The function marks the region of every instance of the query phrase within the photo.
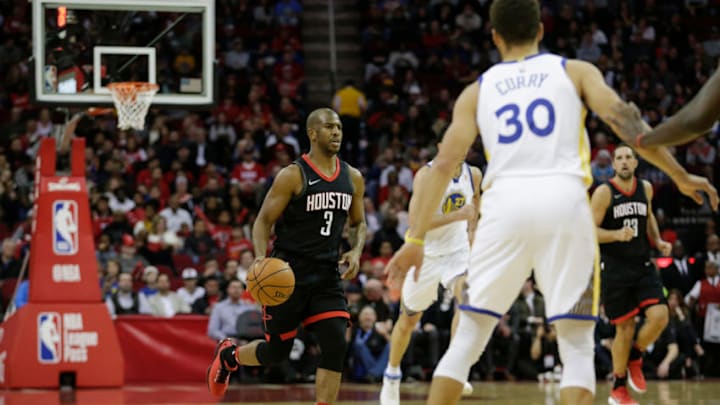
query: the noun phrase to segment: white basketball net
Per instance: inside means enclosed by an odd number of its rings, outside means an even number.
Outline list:
[[[154,96],[160,87],[156,84],[143,82],[117,82],[107,85],[111,92],[118,117],[118,128],[124,130],[132,128],[139,130],[144,129],[145,119]]]

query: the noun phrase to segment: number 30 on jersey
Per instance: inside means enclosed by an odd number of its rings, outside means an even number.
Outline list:
[[[555,124],[555,111],[551,102],[544,98],[537,98],[530,103],[524,113],[520,112],[520,107],[514,103],[507,104],[495,111],[495,116],[499,119],[504,121],[504,127],[498,135],[498,142],[502,144],[508,144],[513,143],[520,139],[524,129],[526,127],[534,134],[540,137],[544,137],[549,135],[553,132]],[[544,126],[540,127],[536,119],[536,115],[544,114],[548,117]]]

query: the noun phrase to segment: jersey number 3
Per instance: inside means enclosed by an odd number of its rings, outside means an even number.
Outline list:
[[[553,132],[555,124],[555,113],[554,108],[551,102],[544,98],[537,98],[530,103],[525,112],[525,121],[528,128],[533,134],[542,137],[548,136]],[[498,119],[504,118],[505,133],[500,133],[498,137],[498,142],[502,144],[509,144],[515,142],[521,137],[524,127],[523,123],[520,119],[520,107],[514,103],[504,105],[494,113]],[[535,119],[535,114],[538,108],[543,108],[547,114],[547,120],[544,127],[539,127]]]
[[[331,232],[332,224],[334,215],[332,211],[325,211],[324,214],[325,225],[320,229],[320,235],[325,236],[330,236]]]

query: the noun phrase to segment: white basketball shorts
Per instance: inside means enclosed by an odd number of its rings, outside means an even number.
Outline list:
[[[580,177],[566,175],[498,178],[483,195],[481,206],[481,216],[471,252],[467,281],[468,287],[462,298],[460,309],[500,317],[507,312],[518,295],[522,285],[534,269],[535,280],[545,299],[547,317],[549,322],[562,318],[581,319],[593,319],[594,311],[577,312],[578,306],[588,309],[588,305],[579,305],[583,296],[587,297],[588,286],[592,286],[594,265],[597,248],[596,232],[586,189]]]
[[[446,255],[430,256],[426,255],[423,259],[423,263],[417,283],[414,279],[414,275],[416,270],[413,266],[406,276],[402,288],[402,301],[404,306],[409,310],[413,312],[420,312],[425,310],[438,298],[438,285],[441,284],[447,288],[452,286],[448,285],[457,277],[465,273],[468,268],[468,262],[470,254],[469,246],[466,248],[462,248]]]

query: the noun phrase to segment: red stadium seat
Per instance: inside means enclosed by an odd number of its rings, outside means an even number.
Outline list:
[[[196,268],[197,264],[196,264],[191,256],[186,254],[181,253],[173,254],[173,264],[177,271],[180,272],[187,267],[191,267]]]

